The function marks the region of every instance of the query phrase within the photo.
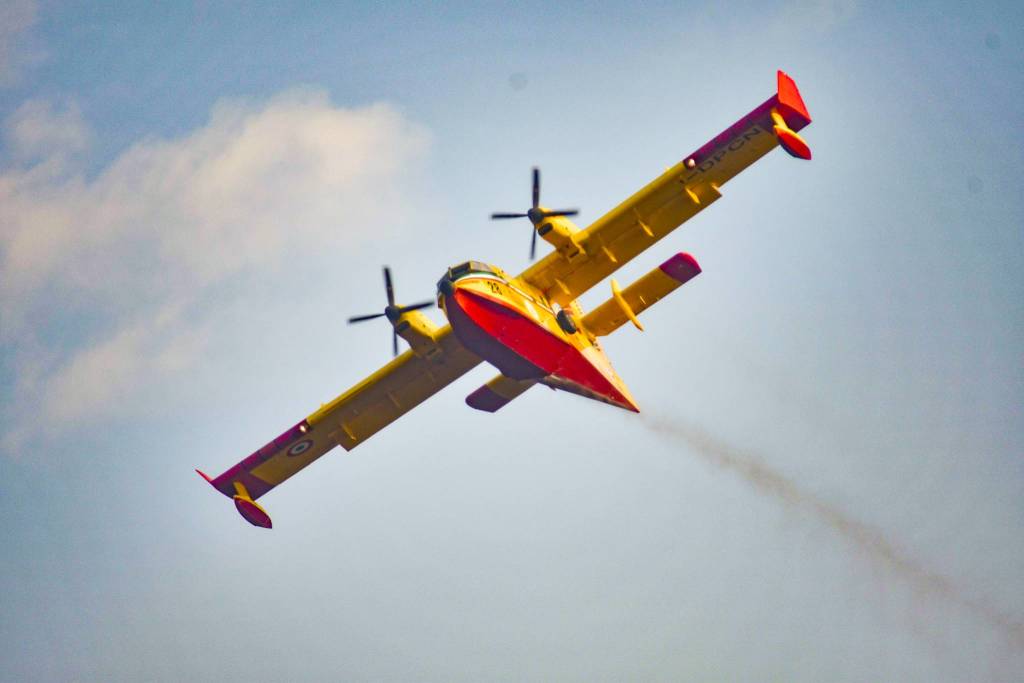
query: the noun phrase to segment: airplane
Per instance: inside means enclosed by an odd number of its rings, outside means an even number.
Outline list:
[[[576,209],[554,210],[540,205],[540,171],[533,169],[531,208],[521,213],[492,213],[492,219],[527,218],[532,223],[531,262],[539,235],[554,249],[514,278],[498,267],[473,260],[449,268],[438,281],[436,303],[449,322],[441,328],[421,311],[435,301],[403,306],[396,303],[390,269],[383,268],[387,305],[382,312],[350,318],[350,323],[385,317],[392,325],[394,359],[215,478],[195,470],[216,489],[233,500],[240,515],[255,527],[272,528],[271,518],[257,500],[336,446],[350,450],[486,360],[500,372],[464,399],[471,408],[493,413],[537,384],[590,398],[636,413],[640,408],[597,341],[629,322],[642,331],[638,315],[702,271],[695,258],[682,252],[674,255],[624,289],[612,278],[610,299],[586,313],[577,298],[719,198],[722,185],[778,145],[794,158],[811,160],[810,148],[798,132],[812,121],[794,81],[780,69],[774,95],[583,230],[570,221]],[[398,356],[398,336],[411,347]]]

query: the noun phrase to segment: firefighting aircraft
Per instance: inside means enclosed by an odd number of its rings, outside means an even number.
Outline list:
[[[540,172],[533,170],[532,206],[525,213],[495,213],[493,219],[528,217],[532,224],[531,262],[538,234],[555,249],[514,278],[496,266],[471,260],[448,269],[437,283],[437,301],[450,323],[441,328],[420,311],[434,301],[404,306],[396,303],[390,270],[384,269],[387,304],[383,312],[351,318],[351,323],[385,316],[392,326],[395,359],[215,478],[196,470],[216,489],[233,500],[242,517],[255,526],[271,528],[271,518],[256,500],[338,445],[349,451],[485,360],[500,373],[465,399],[471,408],[494,413],[537,383],[637,412],[637,404],[602,350],[597,338],[610,334],[628,321],[642,331],[638,315],[702,271],[691,255],[677,253],[623,290],[612,278],[610,299],[586,313],[576,299],[719,198],[722,185],[778,145],[795,158],[811,159],[810,149],[798,132],[812,121],[792,78],[779,70],[776,93],[702,147],[687,156],[582,231],[568,219],[576,210],[551,210],[540,205]],[[412,347],[398,356],[398,335]]]

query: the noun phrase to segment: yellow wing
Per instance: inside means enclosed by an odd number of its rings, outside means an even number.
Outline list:
[[[519,277],[542,290],[550,300],[564,306],[607,277],[624,264],[718,199],[723,184],[781,143],[791,155],[810,159],[810,151],[796,132],[811,122],[794,81],[779,70],[777,93],[695,152],[687,156],[646,186],[583,230],[572,235],[572,243],[568,249],[553,252],[527,269]]]
[[[450,325],[437,332],[429,351],[419,355],[411,348],[374,373],[217,477],[211,478],[200,472],[217,490],[236,500],[236,505],[247,520],[260,526],[270,526],[269,517],[253,501],[292,476],[337,445],[350,450],[479,364],[481,359],[461,345],[453,334]]]

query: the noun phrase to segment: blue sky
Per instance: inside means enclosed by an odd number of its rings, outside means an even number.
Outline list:
[[[1024,211],[1017,178],[1024,156],[1013,130],[1024,119],[1022,11],[1010,3],[926,3],[909,10],[855,0],[719,4],[437,6],[178,4],[139,7],[7,0],[0,9],[0,507],[5,522],[0,557],[0,680],[1010,680],[1024,665],[1024,464],[1024,278]],[[624,285],[680,249],[695,254],[705,273],[644,315],[646,333],[623,328],[604,346],[644,411],[639,418],[572,396],[534,391],[492,417],[467,409],[462,399],[492,374],[481,367],[348,455],[339,450],[264,499],[276,529],[252,529],[191,470],[221,471],[388,360],[387,326],[347,327],[345,318],[381,306],[380,264],[392,265],[400,299],[422,300],[446,266],[473,257],[516,272],[527,265],[528,226],[487,221],[489,212],[526,206],[531,165],[543,168],[545,203],[580,207],[584,226],[771,95],[777,67],[793,75],[815,120],[805,133],[816,158],[806,165],[775,151],[723,188],[725,198],[617,274]],[[607,296],[603,285],[583,298],[589,308]]]

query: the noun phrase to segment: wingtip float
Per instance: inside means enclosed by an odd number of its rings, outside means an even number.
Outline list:
[[[239,481],[232,481],[234,492],[231,496],[238,511],[244,519],[254,526],[272,529],[272,520],[264,508],[254,501],[244,484]],[[195,471],[206,481],[219,490],[216,480],[197,468]]]
[[[777,74],[778,84],[777,95],[778,107],[772,109],[773,131],[777,137],[782,148],[793,157],[808,160],[812,158],[811,151],[808,144],[796,131],[806,126],[812,121],[794,80],[780,69]]]
[[[488,413],[498,410],[538,383],[635,412],[640,409],[596,340],[629,322],[642,330],[638,315],[702,271],[690,254],[678,253],[623,289],[612,279],[610,298],[586,314],[577,299],[662,238],[719,199],[724,184],[777,146],[798,159],[811,159],[809,144],[797,133],[812,121],[793,78],[778,70],[777,93],[586,228],[582,230],[571,221],[577,209],[553,210],[540,206],[540,172],[534,168],[531,210],[524,213],[492,214],[492,218],[529,218],[532,225],[531,261],[538,236],[553,249],[514,278],[498,267],[472,260],[448,269],[437,283],[436,302],[450,324],[441,327],[419,310],[434,302],[399,307],[394,301],[391,272],[384,268],[388,305],[383,313],[356,317],[349,322],[381,318],[392,325],[395,346],[399,336],[411,347],[378,370],[215,478],[196,470],[211,486],[233,500],[240,515],[253,526],[272,528],[271,518],[256,500],[338,445],[349,451],[485,360],[501,372],[466,398],[468,406]]]

